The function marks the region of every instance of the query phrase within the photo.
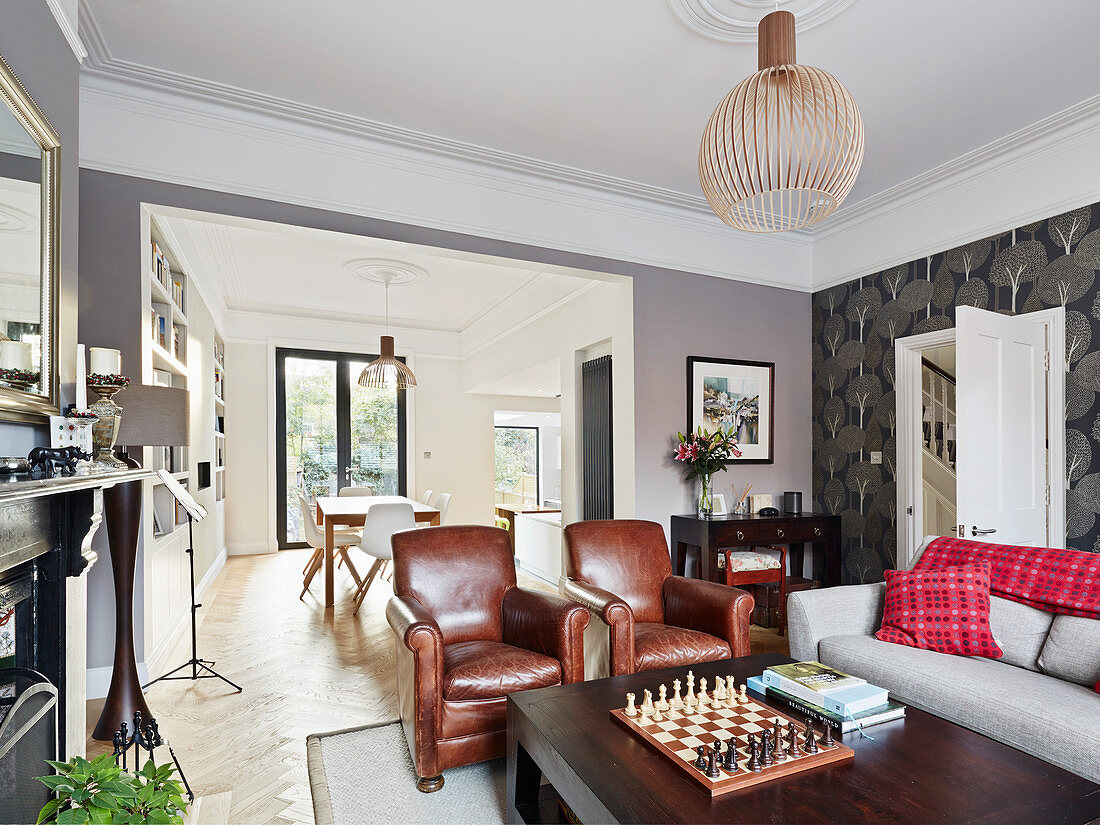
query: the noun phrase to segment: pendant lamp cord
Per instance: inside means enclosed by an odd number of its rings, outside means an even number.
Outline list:
[[[387,280],[385,284],[385,303],[386,325],[386,335],[389,336],[389,320],[388,297],[389,281]]]

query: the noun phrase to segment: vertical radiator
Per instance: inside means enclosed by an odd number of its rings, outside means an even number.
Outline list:
[[[614,518],[613,487],[612,414],[612,358],[608,355],[582,363],[582,466],[583,516],[585,520]]]

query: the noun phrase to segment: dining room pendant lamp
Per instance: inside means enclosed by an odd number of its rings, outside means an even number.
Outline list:
[[[758,26],[758,72],[735,86],[715,109],[703,133],[699,157],[699,173],[703,191],[714,212],[728,225],[750,232],[780,232],[817,224],[833,213],[852,189],[864,154],[864,131],[860,112],[850,93],[834,76],[819,68],[796,64],[794,14],[779,9],[763,17]]]
[[[381,275],[385,290],[386,334],[380,337],[380,356],[368,363],[359,376],[358,384],[363,387],[394,390],[411,389],[417,386],[415,375],[405,364],[397,359],[394,354],[394,339],[389,333],[389,317],[388,292],[393,275],[387,271]]]

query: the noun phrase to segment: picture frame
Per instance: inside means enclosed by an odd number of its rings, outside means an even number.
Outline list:
[[[736,429],[742,457],[733,460],[732,464],[774,464],[774,363],[714,357],[687,356],[688,431],[694,431],[700,426],[711,432],[719,427],[733,425]]]

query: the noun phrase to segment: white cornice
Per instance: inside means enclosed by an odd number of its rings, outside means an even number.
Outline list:
[[[46,0],[46,4],[53,15],[65,39],[79,62],[83,62],[88,57],[88,52],[80,36],[77,21],[73,19],[61,0]]]

